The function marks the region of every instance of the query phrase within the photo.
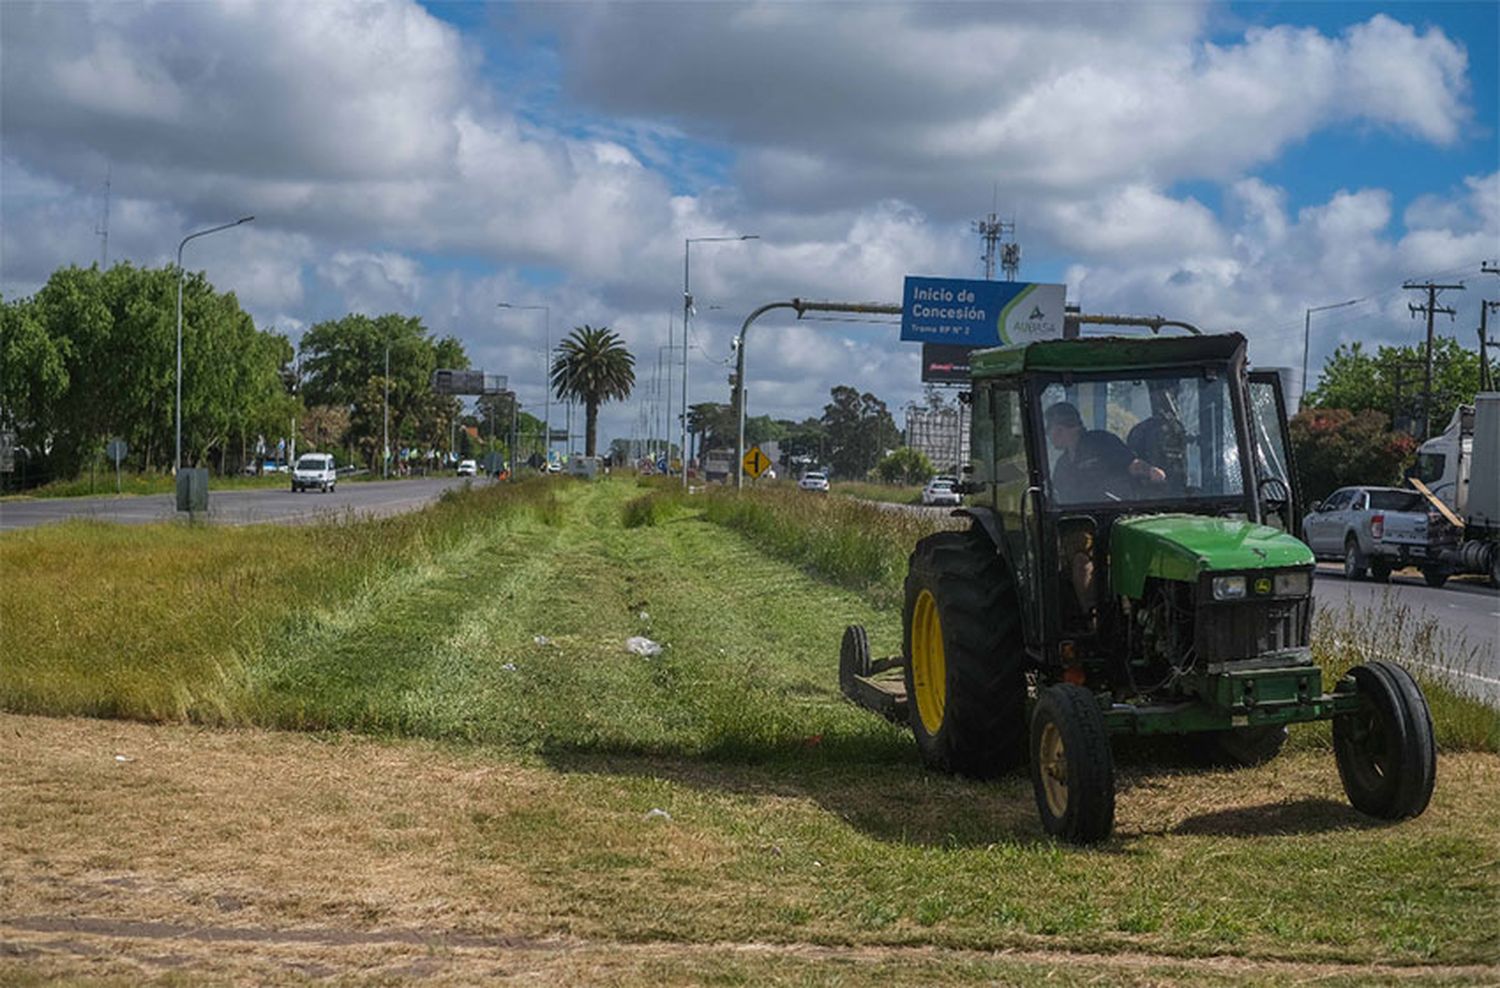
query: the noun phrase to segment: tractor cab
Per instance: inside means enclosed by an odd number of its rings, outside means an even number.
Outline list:
[[[1056,340],[984,351],[973,356],[971,505],[990,507],[995,529],[1023,587],[1023,623],[1027,643],[1039,663],[1086,668],[1118,656],[1115,644],[1128,634],[1128,609],[1116,606],[1118,597],[1139,597],[1144,580],[1178,554],[1189,567],[1262,569],[1272,557],[1300,573],[1304,599],[1313,556],[1291,535],[1296,515],[1295,479],[1288,460],[1285,410],[1276,374],[1247,373],[1244,337],[1229,334],[1180,338],[1102,338]]]

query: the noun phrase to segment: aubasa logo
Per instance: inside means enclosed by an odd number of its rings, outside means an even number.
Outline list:
[[[1034,305],[1033,309],[1027,318],[1028,321],[1037,321],[1045,318],[1045,313],[1041,310],[1039,306]]]

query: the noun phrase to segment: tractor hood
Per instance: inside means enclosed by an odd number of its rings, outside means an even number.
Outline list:
[[[1113,524],[1110,537],[1111,581],[1115,593],[1131,597],[1141,597],[1148,577],[1193,583],[1206,571],[1233,571],[1308,566],[1315,562],[1311,550],[1301,541],[1274,528],[1241,520],[1186,514],[1166,514],[1120,519]]]

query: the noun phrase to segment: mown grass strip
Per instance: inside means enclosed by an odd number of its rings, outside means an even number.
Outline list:
[[[16,712],[241,723],[253,720],[246,673],[273,635],[299,620],[296,615],[353,608],[377,595],[385,584],[432,564],[484,533],[493,536],[516,523],[538,524],[551,511],[552,492],[544,484],[488,487],[447,495],[428,510],[395,517],[297,526],[209,527],[180,524],[125,526],[79,521],[0,535],[0,706]]]

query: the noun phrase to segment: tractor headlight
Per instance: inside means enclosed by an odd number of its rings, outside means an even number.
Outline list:
[[[1246,597],[1246,580],[1244,575],[1238,576],[1226,576],[1212,578],[1212,589],[1214,600],[1238,600]]]
[[[1276,574],[1274,578],[1274,592],[1277,597],[1300,596],[1305,596],[1309,594],[1311,585],[1311,575],[1306,572],[1295,571]]]

